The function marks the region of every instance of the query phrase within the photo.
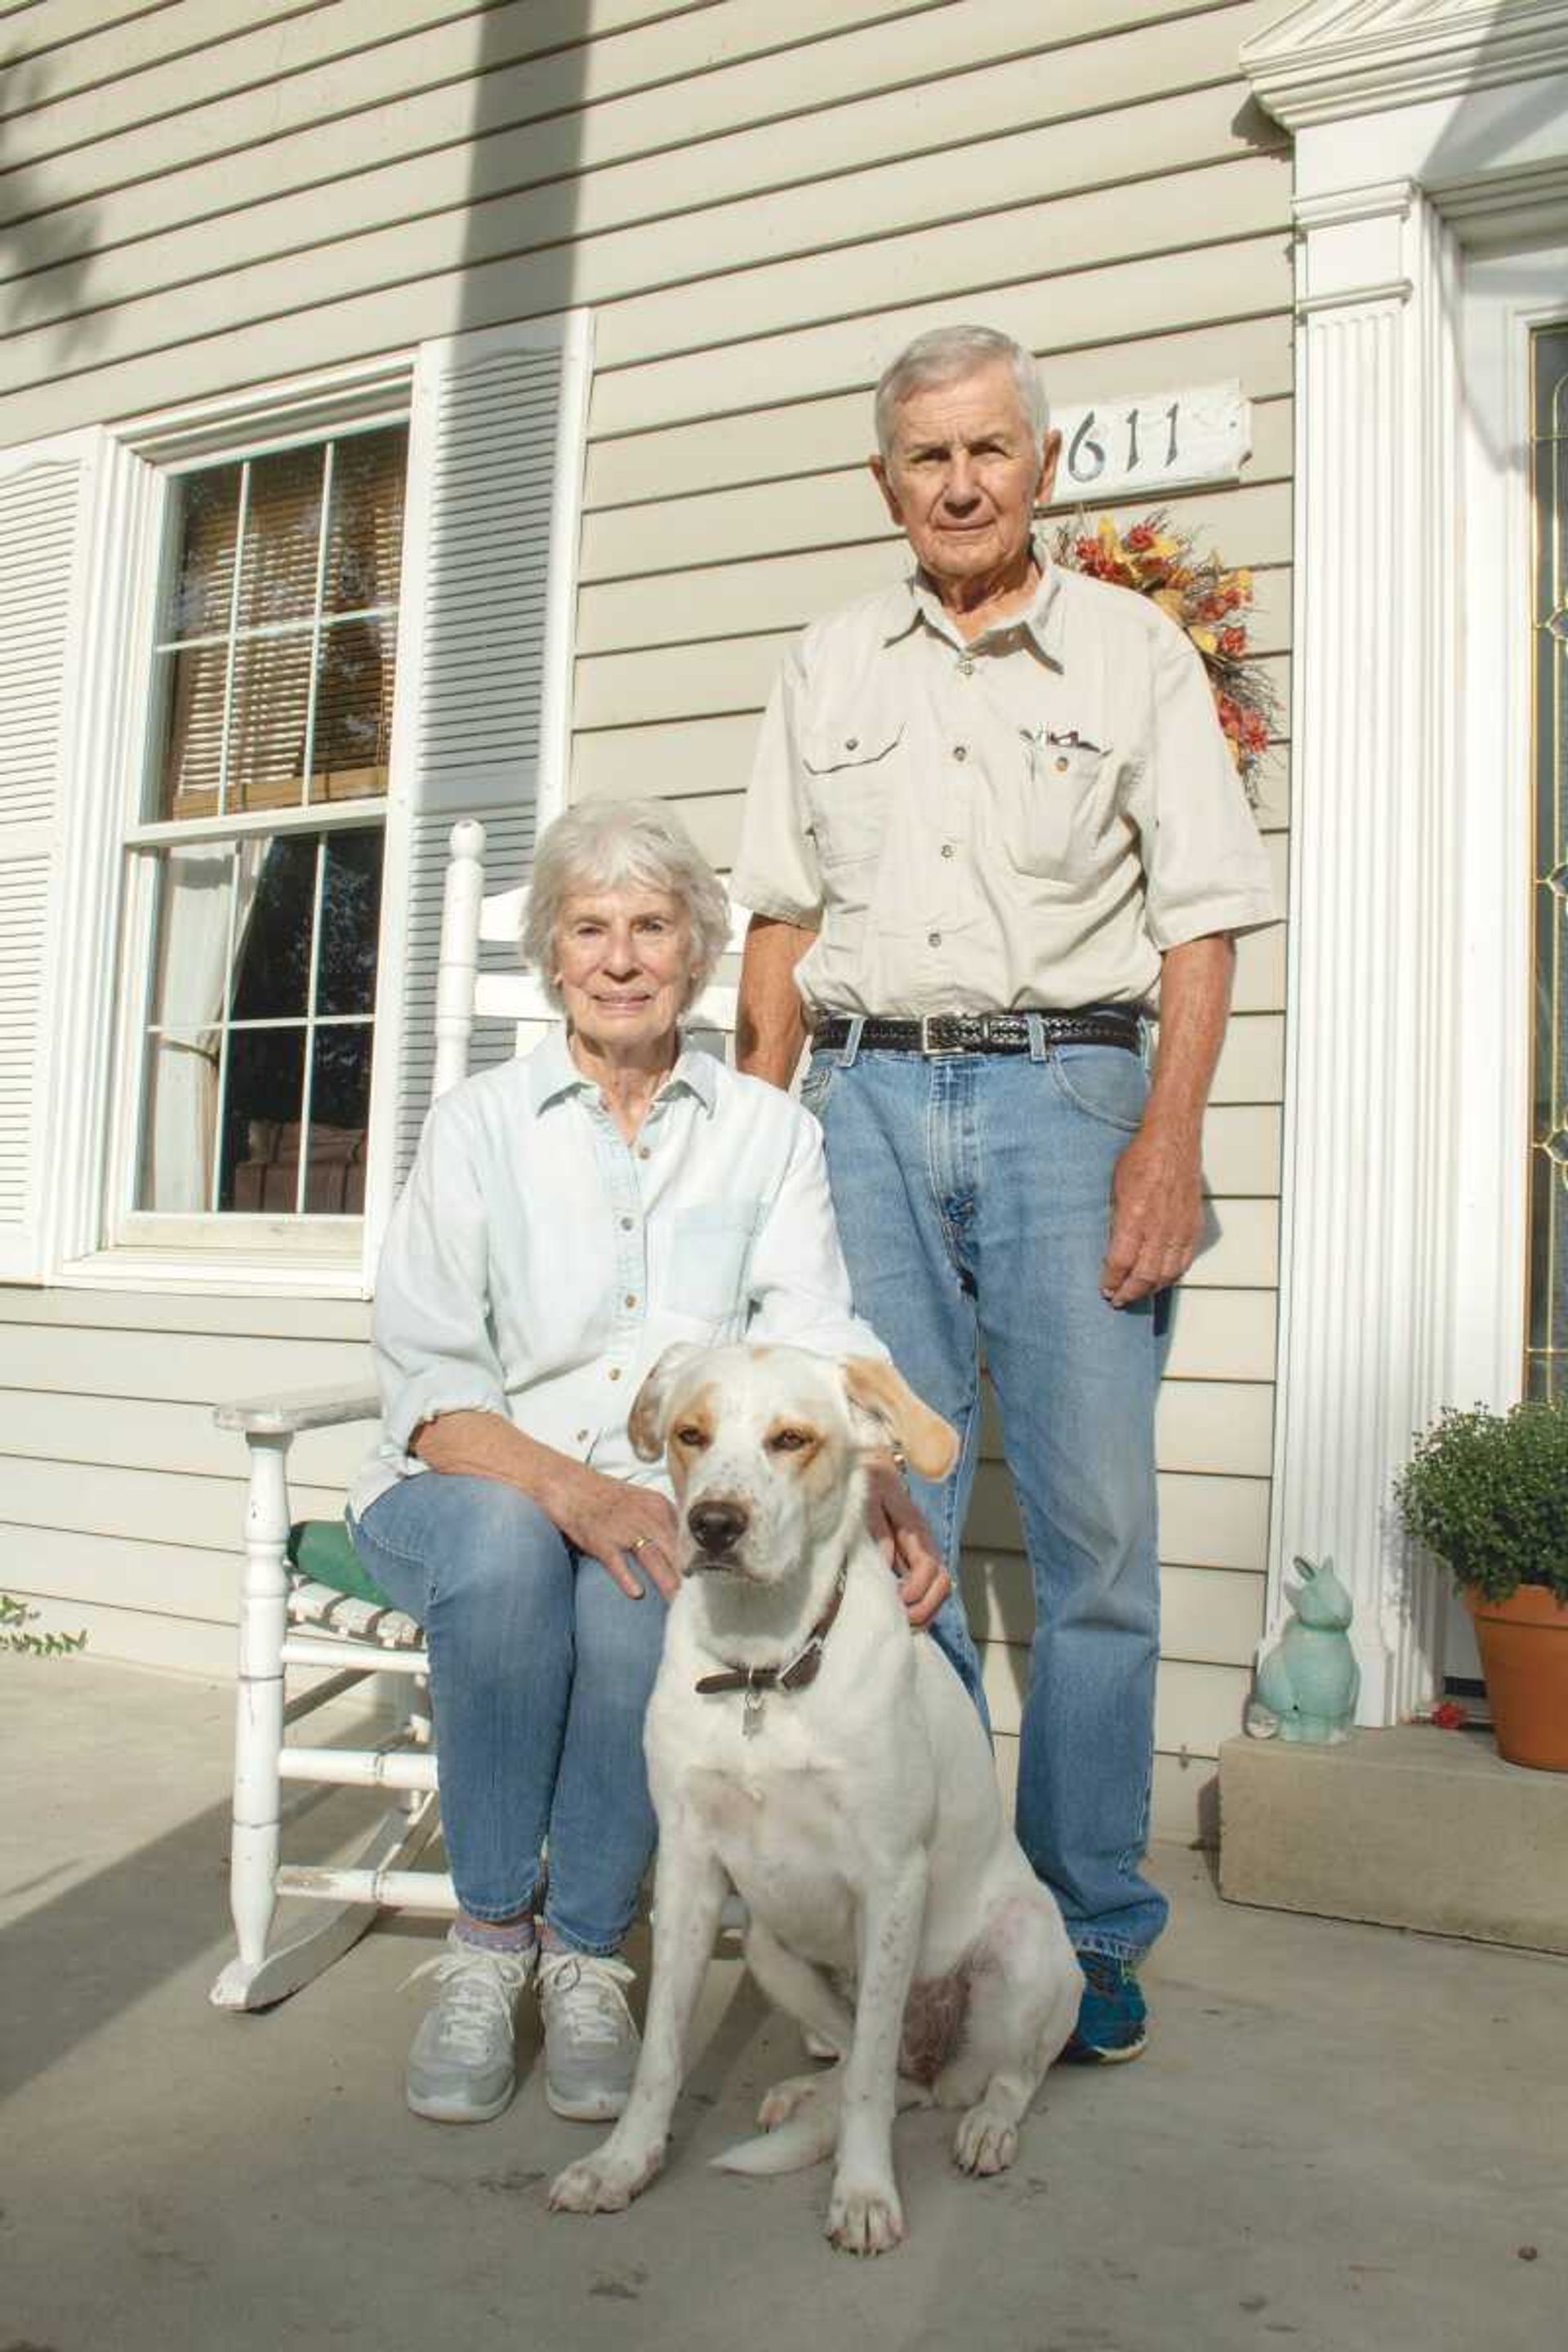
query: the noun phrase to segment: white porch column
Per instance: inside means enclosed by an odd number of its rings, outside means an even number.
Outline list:
[[[1331,1559],[1355,1599],[1363,1724],[1388,1724],[1431,1696],[1437,1610],[1427,1575],[1412,1573],[1390,1505],[1390,1485],[1417,1430],[1444,1400],[1452,1191],[1444,1149],[1453,1112],[1451,901],[1457,828],[1454,689],[1458,525],[1452,320],[1456,274],[1451,240],[1418,188],[1405,180],[1309,198],[1298,204],[1297,584],[1282,1313],[1268,1608],[1270,1638],[1284,1611],[1283,1586],[1294,1555]]]

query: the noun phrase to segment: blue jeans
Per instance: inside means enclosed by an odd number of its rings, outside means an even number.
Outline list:
[[[1016,1825],[1025,1853],[1057,1895],[1077,1947],[1136,1958],[1161,1932],[1167,1903],[1140,1870],[1148,1832],[1159,1615],[1153,1420],[1163,1355],[1163,1301],[1113,1310],[1099,1294],[1113,1168],[1141,1118],[1149,1083],[1141,1057],[1114,1046],[1034,1047],[1032,1055],[934,1057],[859,1049],[856,1032],[844,1047],[815,1052],[802,1094],[823,1125],[832,1194],[858,1310],[880,1335],[911,1387],[958,1430],[962,1450],[953,1474],[941,1486],[912,1480],[954,1580],[979,1445],[981,1354],[994,1387],[1033,1577],[1036,1623],[1022,1715]],[[935,1622],[935,1636],[978,1698],[979,1664],[956,1591]]]
[[[426,1471],[400,1482],[349,1525],[357,1549],[375,1580],[426,1632],[443,1831],[458,1901],[475,1919],[510,1919],[533,1905],[548,1838],[548,1881],[543,1916],[563,1947],[602,1955],[619,1948],[657,1839],[642,1748],[642,1727],[661,1651],[666,1615],[664,1601],[647,1580],[639,1601],[621,1592],[597,1560],[578,1556],[542,1510],[515,1488],[494,1480]]]

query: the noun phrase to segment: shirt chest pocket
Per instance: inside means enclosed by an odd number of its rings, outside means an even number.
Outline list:
[[[762,1209],[761,1202],[752,1198],[690,1205],[673,1213],[668,1235],[663,1302],[668,1312],[714,1324],[736,1320],[743,1311],[748,1263]]]
[[[1011,786],[1002,793],[1001,817],[1005,845],[1011,862],[1022,873],[1056,879],[1082,879],[1100,824],[1097,803],[1109,754],[1094,742],[1047,734],[1022,736]]]
[[[848,712],[823,721],[807,730],[801,745],[812,831],[820,865],[826,872],[879,858],[886,837],[889,799],[901,766],[902,719],[892,715]]]

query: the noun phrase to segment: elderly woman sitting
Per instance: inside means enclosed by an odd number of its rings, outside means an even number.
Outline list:
[[[632,1973],[617,1956],[656,1839],[640,1739],[672,1590],[675,1518],[662,1471],[635,1459],[626,1421],[642,1377],[673,1339],[772,1339],[829,1352],[886,1352],[852,1314],[815,1123],[785,1096],[682,1044],[678,1025],[728,940],[724,891],[676,821],[654,803],[584,805],[550,826],[539,845],[522,949],[566,1019],[528,1056],[475,1076],[436,1104],[389,1231],[375,1291],[374,1346],[384,1405],[384,1437],[350,1500],[353,1538],[377,1580],[426,1628],[446,1843],[460,1908],[406,2066],[409,2106],[437,2121],[485,2121],[511,2098],[516,1997],[536,1982],[544,2024],[546,2097],[557,2115],[603,2120],[625,2105],[637,2045],[623,1990]],[[873,1506],[897,1543],[910,1617],[923,1623],[947,1588],[920,1519],[889,1475],[875,1482]]]

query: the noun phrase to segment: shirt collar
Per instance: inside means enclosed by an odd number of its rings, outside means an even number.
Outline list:
[[[1058,669],[1062,668],[1065,623],[1060,569],[1051,562],[1042,540],[1036,534],[1031,547],[1041,575],[1028,606],[996,623],[977,639],[964,641],[932,588],[918,568],[909,574],[896,596],[884,644],[892,645],[921,624],[967,652],[998,635],[1024,631],[1031,637],[1044,658]]]
[[[576,1094],[596,1094],[595,1084],[579,1069],[570,1055],[565,1023],[555,1023],[529,1058],[531,1105],[536,1118],[555,1103]],[[718,1066],[712,1056],[698,1048],[684,1045],[674,1068],[659,1090],[658,1100],[682,1090],[690,1093],[710,1114],[716,1104]]]

